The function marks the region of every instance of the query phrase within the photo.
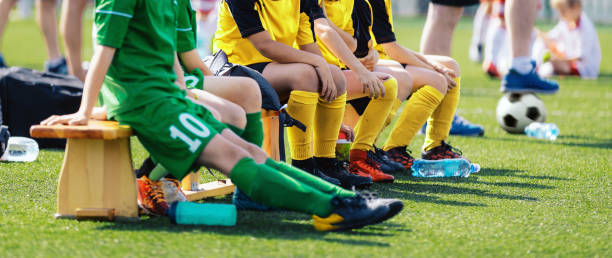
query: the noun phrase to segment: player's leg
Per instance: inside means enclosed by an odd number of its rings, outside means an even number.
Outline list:
[[[470,59],[474,62],[478,62],[482,61],[482,57],[487,29],[489,24],[490,16],[491,3],[488,1],[481,1],[480,5],[474,17],[474,21],[473,32],[471,41],[469,49],[469,55]]]
[[[232,131],[240,136],[242,134],[245,128],[247,122],[246,119],[246,114],[244,110],[238,105],[225,99],[215,95],[209,92],[197,89],[190,89],[189,92],[198,97],[191,97],[190,99],[195,103],[202,105],[210,110],[214,110],[219,113],[220,119],[217,120],[229,126]]]
[[[393,160],[402,164],[407,170],[411,167],[414,159],[407,153],[406,148],[422,126],[439,105],[447,91],[448,87],[448,83],[442,75],[436,72],[423,68],[411,66],[407,66],[406,71],[410,74],[413,79],[413,93],[404,108],[392,130],[390,135],[383,147],[383,150],[387,151]]]
[[[60,25],[60,32],[62,36],[66,55],[69,73],[84,81],[86,74],[82,67],[82,27],[83,13],[89,1],[87,0],[64,0],[62,3],[62,7]]]
[[[336,158],[335,148],[343,118],[346,105],[346,79],[343,73],[337,66],[329,65],[337,91],[337,97],[334,101],[329,102],[320,97],[318,98],[314,123],[313,138],[315,163],[316,167],[328,176],[338,179],[343,186],[347,188],[358,187],[364,187],[371,184],[371,179],[361,178],[353,176],[348,177],[345,169]]]
[[[259,87],[256,82],[252,79],[244,77],[220,77],[206,76],[205,81],[204,90],[222,98],[226,99],[242,107],[246,113],[246,125],[243,132],[240,136],[244,139],[259,146],[261,146],[263,142],[263,124],[261,118],[261,93]]]
[[[453,36],[456,25],[461,17],[463,12],[463,7],[443,5],[430,2],[427,17],[424,29],[422,34],[420,48],[421,52],[425,54],[429,54],[451,56],[451,49]]]
[[[385,125],[385,122],[389,113],[393,107],[394,102],[397,100],[398,82],[395,78],[391,77],[387,74],[377,73],[378,78],[382,78],[389,77],[383,83],[386,92],[385,96],[371,99],[363,113],[360,117],[355,127],[355,137],[350,149],[350,171],[354,174],[371,177],[374,182],[392,182],[394,177],[383,172],[377,165],[372,165],[377,163],[372,160],[372,156],[367,154],[374,151],[374,141]],[[357,75],[351,70],[344,71],[347,83],[347,92],[350,100],[369,96],[369,91],[363,92],[363,87]]]
[[[47,49],[48,58],[45,64],[45,70],[52,72],[66,74],[68,73],[67,69],[66,60],[61,55],[59,47],[57,27],[56,7],[57,1],[55,0],[37,0],[36,14],[38,23],[44,37]]]
[[[501,90],[505,92],[535,92],[552,94],[558,92],[559,86],[556,82],[543,79],[537,74],[535,65],[530,56],[530,47],[531,37],[536,16],[538,1],[526,0],[510,0],[506,5],[506,23],[509,33],[513,59],[510,71],[504,77],[501,84]]]
[[[0,68],[2,68],[6,66],[4,59],[1,53],[2,47],[2,41],[4,30],[6,27],[9,17],[10,12],[13,8],[14,6],[17,2],[17,0],[0,0]]]
[[[317,73],[313,67],[309,65],[296,63],[292,64],[287,64],[269,63],[263,68],[252,65],[248,66],[261,72],[263,76],[271,85],[275,89],[282,101],[287,100],[287,105],[286,112],[295,119],[306,125],[306,132],[296,127],[291,127],[287,128],[287,132],[291,154],[292,164],[301,169],[312,173],[334,183],[340,183],[335,179],[326,176],[316,169],[314,160],[313,141],[313,134],[315,126],[315,115],[317,111],[317,106],[319,102],[319,82]]]
[[[389,114],[385,123],[385,126],[389,125],[396,116],[399,108],[402,102],[407,99],[412,93],[413,82],[412,78],[408,72],[404,68],[401,64],[395,61],[391,60],[387,60],[381,59],[375,67],[374,71],[388,74],[392,76],[397,79],[398,85],[398,90],[397,97],[394,101],[393,106]]]

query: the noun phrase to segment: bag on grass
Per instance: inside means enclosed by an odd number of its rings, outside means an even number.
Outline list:
[[[2,114],[2,124],[7,126],[12,136],[17,136],[30,137],[29,130],[32,125],[38,124],[43,120],[52,115],[59,115],[73,113],[77,111],[80,105],[82,93],[83,85],[81,81],[74,77],[51,73],[36,71],[29,69],[17,67],[0,69],[0,98]],[[35,139],[41,148],[64,148],[65,144],[65,140],[59,139]]]

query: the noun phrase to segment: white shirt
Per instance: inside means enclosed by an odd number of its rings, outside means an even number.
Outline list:
[[[556,42],[557,50],[564,54],[566,59],[578,59],[577,68],[582,78],[597,78],[600,70],[601,55],[601,51],[597,33],[594,25],[584,12],[582,13],[578,25],[575,29],[570,29],[568,23],[561,19],[559,23],[550,31],[547,34],[548,37]]]

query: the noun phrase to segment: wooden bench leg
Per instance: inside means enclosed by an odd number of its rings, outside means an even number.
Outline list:
[[[114,209],[117,219],[138,219],[137,194],[137,187],[131,157],[129,138],[124,138],[113,140],[89,139],[68,139],[64,160],[59,180],[57,194],[57,209],[56,218],[74,218],[76,214],[76,209]]]
[[[269,116],[267,117],[262,117],[264,136],[263,146],[262,147],[269,157],[277,161],[280,161],[280,151],[278,143],[279,139],[279,116]]]

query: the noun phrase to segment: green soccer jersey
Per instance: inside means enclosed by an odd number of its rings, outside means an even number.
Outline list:
[[[177,34],[177,52],[181,53],[196,49],[196,32],[197,28],[196,17],[196,11],[192,8],[190,0],[177,0],[178,4],[177,17],[177,24],[176,28]]]
[[[145,106],[149,103],[172,96],[176,96],[185,94],[174,83],[176,76],[173,70],[174,54],[176,47],[177,10],[178,6],[177,0],[158,0],[154,1],[142,0],[96,0],[95,11],[96,38],[97,44],[110,47],[116,48],[113,60],[109,68],[100,93],[101,100],[107,110],[108,115],[111,119],[116,115]]]

